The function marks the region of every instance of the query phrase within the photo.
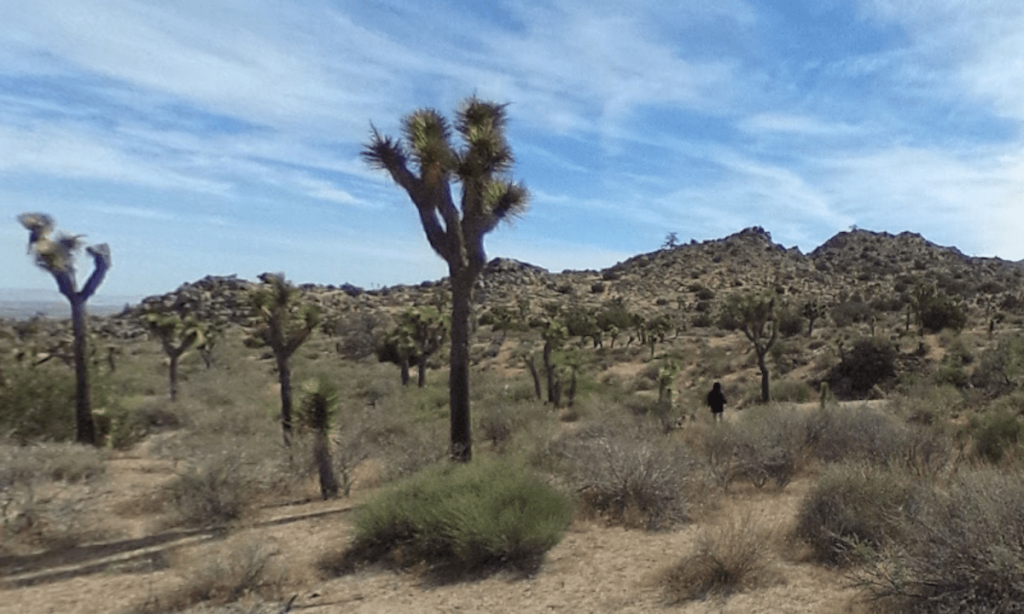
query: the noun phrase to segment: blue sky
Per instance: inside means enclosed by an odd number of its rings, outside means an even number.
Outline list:
[[[558,270],[606,267],[633,255],[657,249],[670,231],[684,241],[714,239],[759,224],[778,242],[808,251],[850,226],[894,233],[909,230],[972,255],[1024,259],[1024,3],[1013,1],[894,0],[666,1],[542,0],[534,1],[268,0],[0,0],[0,288],[53,288],[53,281],[25,256],[26,233],[14,219],[22,211],[48,211],[62,228],[111,245],[114,264],[100,294],[131,297],[164,292],[208,274],[254,277],[263,271],[283,271],[292,281],[377,286],[443,278],[446,265],[430,251],[410,201],[384,173],[369,169],[357,156],[373,125],[397,135],[401,116],[419,107],[434,107],[448,115],[469,94],[509,103],[510,139],[518,160],[514,175],[532,191],[528,214],[487,236],[488,256],[511,257]]]

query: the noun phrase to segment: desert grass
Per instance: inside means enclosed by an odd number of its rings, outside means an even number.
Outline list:
[[[254,536],[232,538],[226,541],[174,554],[170,563],[170,571],[179,578],[178,582],[158,593],[148,595],[143,602],[132,608],[132,614],[156,614],[185,611],[282,611],[280,603],[286,600],[286,589],[291,583],[287,567],[281,559],[279,550]]]
[[[657,583],[663,591],[667,602],[674,605],[693,600],[715,597],[724,598],[736,592],[753,590],[779,580],[779,576],[774,566],[777,527],[751,513],[731,515],[719,524],[702,530],[692,551],[664,570],[658,576]]]

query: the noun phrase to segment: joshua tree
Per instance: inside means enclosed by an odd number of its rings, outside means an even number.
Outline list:
[[[774,297],[754,295],[733,295],[727,303],[723,313],[723,320],[732,323],[743,331],[746,337],[753,343],[761,375],[761,397],[763,402],[770,401],[769,371],[765,357],[777,338],[778,328]]]
[[[430,306],[410,308],[400,315],[398,323],[386,336],[383,343],[378,349],[378,359],[383,362],[392,362],[401,367],[401,378],[403,386],[408,384],[410,367],[413,362],[418,366],[418,387],[424,387],[427,359],[438,350],[446,338],[448,328],[447,321],[436,308]]]
[[[280,383],[281,411],[281,421],[285,445],[290,445],[292,426],[292,397],[290,360],[295,351],[305,342],[319,322],[320,312],[315,305],[302,302],[299,297],[299,291],[286,280],[283,274],[264,273],[259,278],[265,283],[252,294],[252,302],[262,323],[253,333],[248,343],[254,347],[269,346],[274,354]]]
[[[28,247],[29,253],[34,255],[36,264],[54,277],[59,290],[70,302],[73,333],[73,346],[76,380],[76,441],[92,445],[97,443],[95,426],[92,415],[88,373],[86,303],[99,287],[112,263],[109,248],[106,244],[87,246],[86,251],[93,258],[94,268],[83,287],[78,289],[75,275],[74,258],[75,252],[82,246],[81,235],[58,234],[55,238],[50,238],[54,228],[54,221],[49,215],[38,213],[23,213],[17,219],[30,232]]]
[[[192,314],[186,314],[176,311],[146,313],[144,319],[145,323],[152,336],[160,340],[163,349],[169,360],[169,394],[171,402],[176,401],[178,389],[178,366],[180,357],[191,347],[203,345],[206,341],[206,332],[207,327]]]
[[[471,459],[471,430],[469,388],[469,347],[472,288],[486,261],[483,238],[500,223],[524,211],[528,197],[527,188],[509,178],[514,159],[505,135],[506,105],[481,100],[473,96],[464,101],[457,112],[453,126],[435,109],[419,109],[403,119],[404,140],[383,136],[375,129],[361,156],[373,167],[388,171],[393,180],[406,191],[416,208],[430,246],[448,264],[452,294],[450,372],[450,455],[453,460],[466,462]],[[452,193],[452,183],[461,183],[461,201],[457,206]],[[457,146],[452,143],[452,127],[463,142]]]
[[[820,318],[826,315],[827,311],[824,305],[823,305],[815,298],[804,303],[802,307],[802,314],[808,321],[808,329],[807,336],[810,337],[812,335],[815,322]]]

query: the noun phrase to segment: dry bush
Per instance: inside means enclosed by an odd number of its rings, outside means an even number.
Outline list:
[[[778,578],[772,567],[772,556],[773,528],[756,522],[748,515],[730,519],[719,527],[707,530],[699,537],[694,551],[661,573],[658,581],[670,603],[676,604],[695,599],[704,599],[710,596],[726,596],[736,591],[753,589]]]
[[[254,505],[261,494],[269,490],[282,488],[279,484],[298,473],[308,475],[310,454],[284,454],[278,449],[261,447],[259,440],[228,438],[215,448],[208,447],[197,451],[196,457],[189,466],[167,485],[167,499],[177,522],[191,526],[217,526],[240,518]],[[301,460],[297,463],[289,458]]]
[[[805,446],[807,419],[802,412],[784,405],[757,406],[746,412],[737,422],[715,424],[699,429],[692,429],[686,438],[705,458],[711,475],[716,483],[724,489],[734,480],[741,477],[749,479],[758,489],[770,481],[780,488],[786,487],[804,463],[806,454]]]
[[[183,611],[201,603],[202,609],[197,611],[246,612],[281,611],[281,604],[274,604],[274,610],[264,600],[279,602],[290,579],[283,561],[275,558],[280,552],[254,537],[218,545],[217,549],[210,548],[188,555],[180,555],[172,561],[172,567],[182,578],[182,583],[175,589],[162,595],[150,596],[145,603],[135,609],[136,614],[152,614]],[[209,610],[208,606],[221,606],[225,609]],[[243,600],[254,602],[243,606],[239,602]]]
[[[99,502],[99,492],[95,485],[106,472],[100,453],[94,448],[77,444],[51,444],[24,446],[6,444],[0,445],[0,519],[2,523],[0,542],[8,546],[18,544],[48,548],[66,548],[87,540],[99,537],[89,526]]]
[[[834,566],[844,566],[867,561],[883,549],[899,541],[904,531],[904,515],[910,513],[918,506],[923,495],[923,485],[910,474],[863,463],[844,463],[828,466],[823,470],[815,487],[805,498],[798,513],[796,536],[810,547],[814,561]]]
[[[589,427],[555,441],[548,450],[557,469],[579,495],[581,513],[586,516],[601,517],[610,523],[653,530],[663,529],[690,519],[691,497],[705,490],[706,473],[696,457],[687,447],[662,435],[658,426],[650,419],[647,428],[638,429],[636,425],[610,424]]]
[[[1024,611],[1024,478],[1018,474],[1006,475],[990,469],[962,474],[950,487],[948,493],[936,492],[926,500],[921,511],[910,516],[906,537],[898,546],[883,550],[873,565],[857,575],[861,584],[891,611],[913,613],[952,612],[995,613]]]
[[[807,437],[817,457],[826,462],[861,461],[887,464],[901,458],[906,448],[907,426],[892,415],[864,406],[848,406],[850,407],[828,408],[816,412],[808,424]]]

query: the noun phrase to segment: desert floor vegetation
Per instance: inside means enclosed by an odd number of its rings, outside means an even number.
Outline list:
[[[529,322],[477,325],[470,352],[473,460],[467,465],[449,463],[449,397],[444,352],[430,354],[423,386],[403,385],[400,367],[369,352],[411,303],[392,293],[371,295],[383,306],[370,317],[338,318],[326,309],[322,325],[290,356],[296,415],[288,443],[282,437],[280,379],[273,351],[246,344],[245,326],[226,326],[208,357],[191,348],[179,356],[176,399],[168,395],[166,354],[153,338],[102,336],[90,370],[99,447],[75,444],[73,371],[30,343],[50,333],[1,336],[0,383],[0,612],[271,612],[539,611],[694,612],[1008,612],[1023,602],[1024,530],[1019,512],[1024,505],[1024,343],[1009,314],[992,335],[975,308],[961,331],[919,332],[905,309],[869,312],[870,299],[845,301],[839,324],[820,314],[813,329],[792,320],[760,361],[744,334],[719,328],[716,317],[693,323],[733,286],[717,283],[704,312],[688,312],[670,328],[611,329],[596,342],[592,328],[563,340],[535,381],[527,363],[531,352],[541,368],[545,329],[567,307],[535,305]],[[723,423],[714,422],[703,398],[720,381],[728,401]],[[588,299],[598,304],[618,289],[613,278],[599,294],[589,291],[595,280],[580,274]],[[632,308],[649,320],[672,301],[649,299]],[[762,402],[762,366],[771,373],[771,401]],[[563,388],[557,400],[545,395],[549,375]],[[322,488],[326,462],[335,478],[335,488]],[[789,320],[798,319],[796,300],[786,305]]]

